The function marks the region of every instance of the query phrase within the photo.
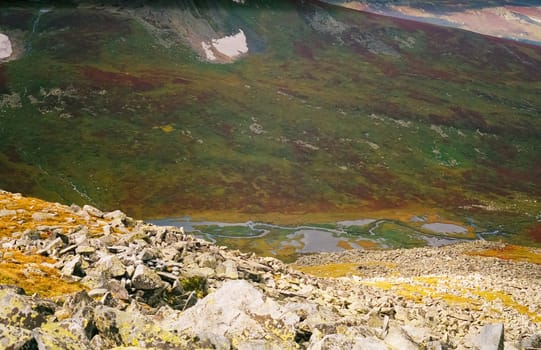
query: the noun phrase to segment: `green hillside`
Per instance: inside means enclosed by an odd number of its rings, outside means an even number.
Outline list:
[[[309,1],[260,1],[241,3],[229,1],[152,2],[118,6],[86,3],[66,6],[0,4],[0,32],[6,33],[22,51],[16,59],[0,64],[0,188],[65,203],[92,203],[105,209],[120,208],[137,217],[215,214],[217,218],[261,217],[268,221],[287,221],[286,214],[307,215],[307,220],[324,221],[334,217],[371,217],[367,214],[406,208],[464,218],[470,217],[495,229],[502,223],[509,232],[524,233],[534,229],[541,210],[541,48],[482,36],[463,31],[375,16]],[[208,35],[232,36],[243,31],[249,52],[228,63],[209,63],[195,47]]]

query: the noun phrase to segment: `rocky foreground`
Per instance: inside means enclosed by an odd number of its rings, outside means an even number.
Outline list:
[[[351,251],[302,257],[293,267],[272,258],[260,257],[229,250],[193,237],[174,227],[158,227],[134,220],[119,211],[105,213],[91,206],[64,206],[0,191],[0,349],[180,349],[201,348],[236,349],[541,349],[541,250],[487,242],[475,242],[447,247],[386,251]]]

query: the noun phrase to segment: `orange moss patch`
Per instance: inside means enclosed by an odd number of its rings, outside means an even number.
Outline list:
[[[362,261],[364,262],[342,263],[331,263],[322,265],[306,266],[300,266],[292,265],[293,268],[297,270],[315,277],[328,278],[336,278],[350,276],[359,276],[363,274],[361,267],[370,267],[379,266],[391,270],[396,269],[396,264],[384,262],[370,261]]]
[[[363,240],[358,240],[354,242],[359,245],[361,247],[368,250],[372,250],[381,248],[381,244],[375,241]]]
[[[23,288],[29,295],[36,293],[43,297],[50,297],[68,294],[85,289],[85,287],[75,282],[69,282],[62,279],[59,272],[55,268],[44,265],[56,263],[54,259],[38,255],[25,255],[18,251],[14,250],[1,250],[3,257],[0,263],[0,284],[16,285]]]
[[[360,273],[359,268],[358,270],[359,264],[357,263],[333,263],[329,264],[312,266],[294,266],[292,267],[302,272],[316,277],[329,278],[334,278],[355,275],[359,275]]]
[[[36,198],[28,197],[24,197],[18,194],[0,192],[0,210],[14,211],[14,215],[6,215],[0,216],[0,237],[10,237],[15,232],[23,232],[28,229],[35,229],[40,226],[49,226],[68,230],[83,225],[88,226],[90,234],[103,234],[102,227],[95,223],[92,225],[85,219],[72,213],[67,206],[56,203],[47,202]],[[34,214],[39,216],[33,218]]]
[[[337,246],[344,249],[349,250],[353,249],[349,242],[342,240],[340,240],[337,244]]]
[[[501,248],[489,249],[477,251],[468,252],[467,254],[471,256],[475,256],[494,257],[501,259],[517,261],[522,261],[537,264],[541,264],[541,250],[529,247],[519,246],[507,244]]]

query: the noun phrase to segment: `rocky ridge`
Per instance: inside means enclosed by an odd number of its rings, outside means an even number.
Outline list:
[[[155,226],[128,217],[120,211],[104,212],[91,206],[61,205],[0,191],[0,347],[8,349],[87,349],[136,348],[175,349],[198,348],[236,349],[499,349],[529,349],[541,347],[541,251],[533,249],[486,242],[477,242],[447,247],[389,251],[351,251],[302,257],[293,267],[273,258],[254,256],[214,245],[186,234],[180,228]],[[490,256],[512,251],[513,260],[504,260]]]

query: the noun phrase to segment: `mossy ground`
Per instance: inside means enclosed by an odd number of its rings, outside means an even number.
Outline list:
[[[24,289],[27,294],[31,295],[35,293],[43,297],[55,297],[70,294],[85,289],[85,287],[75,282],[70,282],[63,279],[58,270],[51,266],[43,264],[54,264],[56,260],[39,255],[33,254],[23,254],[19,251],[0,249],[2,256],[0,260],[0,284],[15,285]]]
[[[0,248],[0,284],[16,285],[23,288],[27,294],[37,294],[44,297],[60,296],[84,289],[83,285],[63,279],[58,270],[51,265],[57,262],[51,258],[34,253],[25,254],[17,250]],[[12,238],[16,240],[16,236],[27,230],[34,230],[44,235],[51,234],[43,230],[37,231],[38,226],[62,229],[68,231],[88,222],[75,215],[61,205],[44,201],[36,198],[19,196],[9,193],[0,192],[0,208],[16,212],[15,215],[0,216],[0,238]],[[45,217],[41,220],[34,220],[31,216],[35,213],[49,213],[54,215]]]
[[[489,257],[493,257],[501,259],[517,261],[523,261],[535,264],[541,265],[541,251],[538,249],[522,246],[511,245],[507,244],[500,248],[482,250],[469,252],[468,254],[475,256]]]

